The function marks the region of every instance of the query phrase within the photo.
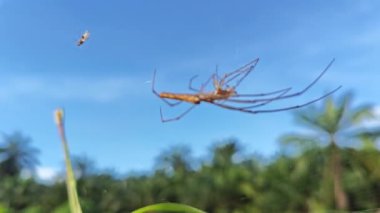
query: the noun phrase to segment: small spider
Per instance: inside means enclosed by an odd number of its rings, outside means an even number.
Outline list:
[[[85,32],[81,37],[77,44],[77,46],[80,46],[89,38],[90,34],[88,31],[85,31]]]
[[[178,116],[173,118],[165,119],[162,114],[162,109],[160,108],[161,121],[164,122],[179,120],[202,102],[204,102],[227,109],[239,111],[252,114],[284,111],[303,107],[318,101],[332,94],[342,87],[340,86],[329,92],[317,98],[302,104],[281,108],[257,110],[251,110],[254,108],[263,106],[275,101],[298,96],[303,94],[317,82],[325,73],[333,63],[334,59],[330,62],[326,68],[322,71],[318,77],[307,86],[303,90],[289,94],[288,93],[291,89],[291,87],[266,93],[252,94],[241,94],[237,93],[236,89],[240,84],[256,66],[259,60],[258,58],[232,72],[224,74],[221,78],[217,72],[211,75],[207,81],[202,84],[199,89],[195,89],[192,85],[193,80],[198,76],[192,77],[189,82],[189,89],[195,92],[194,94],[186,93],[178,93],[164,92],[158,93],[155,89],[155,82],[156,70],[154,73],[152,83],[152,92],[170,106],[175,106],[183,102],[193,104],[192,106]],[[203,91],[212,79],[214,90],[210,92]],[[172,99],[178,101],[173,103],[168,101],[167,99]],[[231,83],[234,86],[230,86]]]

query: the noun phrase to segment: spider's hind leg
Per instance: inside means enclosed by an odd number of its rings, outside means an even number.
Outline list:
[[[153,75],[152,86],[152,92],[163,101],[168,105],[172,107],[180,104],[181,103],[183,102],[181,101],[173,102],[173,103],[161,97],[159,93],[155,90],[155,82],[156,70],[155,70]]]
[[[162,108],[160,108],[160,111],[161,121],[164,122],[176,121],[180,119],[188,113],[198,105],[194,104],[185,111],[179,115],[175,117],[166,119],[163,117]]]
[[[194,79],[198,77],[198,75],[193,76],[192,78],[190,78],[188,87],[190,91],[191,90],[195,92],[200,92],[200,90],[193,87],[192,84]]]

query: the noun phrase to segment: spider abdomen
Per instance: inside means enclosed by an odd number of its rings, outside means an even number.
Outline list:
[[[194,95],[188,94],[177,94],[165,92],[163,92],[158,95],[162,98],[165,98],[177,100],[183,101],[195,104],[199,104],[201,101],[199,97]]]

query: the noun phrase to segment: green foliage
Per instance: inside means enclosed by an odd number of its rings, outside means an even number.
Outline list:
[[[132,212],[133,213],[144,213],[153,212],[153,211],[158,213],[161,212],[177,212],[196,213],[205,213],[205,212],[187,205],[182,204],[170,203],[162,203],[158,204],[155,204],[143,207],[139,209]]]
[[[337,208],[341,210],[346,210],[349,206],[349,199],[343,184],[345,178],[343,160],[338,145],[342,142],[342,138],[346,141],[352,142],[352,139],[361,138],[361,139],[368,138],[369,134],[373,140],[380,132],[369,131],[365,129],[360,129],[360,125],[375,118],[374,113],[371,106],[365,105],[354,108],[352,106],[352,94],[345,94],[337,100],[334,100],[330,97],[326,99],[322,105],[318,107],[314,106],[309,107],[296,113],[297,122],[311,129],[313,133],[307,134],[288,134],[282,137],[281,140],[283,145],[296,145],[296,147],[301,147],[305,150],[315,147],[318,143],[327,144],[327,149],[324,156],[325,158],[324,165],[325,169],[323,177],[324,182],[320,188],[318,197],[322,203],[329,208]],[[313,199],[313,205],[318,206]],[[336,201],[333,203],[329,202],[332,200]],[[368,148],[368,139],[366,142]],[[330,197],[333,193],[334,197]]]
[[[65,162],[66,172],[66,183],[68,196],[68,200],[70,208],[70,212],[73,213],[82,213],[82,211],[77,191],[76,180],[72,166],[70,154],[68,146],[68,144],[65,133],[64,118],[64,113],[62,109],[57,109],[55,112],[55,119],[57,126],[59,135],[63,146]]]
[[[23,212],[24,213],[41,213],[42,210],[40,206],[29,206],[31,207],[27,207]]]
[[[79,179],[77,183],[81,203],[84,212],[98,213],[105,212],[131,212],[143,206],[169,202],[181,203],[208,212],[224,213],[267,212],[311,212],[335,209],[332,194],[333,189],[332,184],[326,177],[326,170],[325,163],[329,161],[329,147],[315,147],[306,149],[295,156],[280,155],[265,165],[251,156],[243,157],[239,151],[231,148],[237,145],[235,140],[234,144],[228,143],[216,146],[210,155],[214,156],[209,160],[202,160],[199,167],[169,171],[160,167],[150,174],[142,175],[133,175],[123,178],[117,178],[111,174],[95,172]],[[375,208],[380,205],[380,170],[377,162],[380,162],[380,152],[376,150],[367,150],[347,148],[338,148],[343,164],[344,172],[342,183],[349,199],[349,210],[359,210]],[[65,183],[58,181],[51,185],[43,185],[31,179],[13,178],[9,177],[0,181],[0,198],[3,208],[11,208],[17,212],[49,212],[64,213],[69,212]],[[185,160],[185,165],[191,163]],[[169,158],[171,153],[166,152]]]
[[[109,172],[101,172],[94,167],[92,161],[86,158],[78,158],[73,161],[74,169],[78,173],[76,185],[83,212],[99,213],[108,212],[179,212],[243,213],[270,212],[342,212],[336,202],[336,185],[340,186],[347,199],[346,211],[376,210],[380,205],[380,152],[375,143],[380,135],[380,128],[368,129],[361,125],[364,121],[374,118],[371,108],[367,105],[353,108],[351,96],[344,96],[338,100],[328,99],[319,107],[314,106],[296,113],[296,118],[305,127],[309,128],[311,134],[287,134],[281,137],[283,151],[267,161],[262,161],[252,155],[243,155],[241,147],[236,139],[229,139],[215,145],[206,158],[195,160],[188,147],[174,147],[165,151],[158,157],[155,169],[148,173],[123,177]],[[49,185],[40,184],[33,177],[27,178],[21,175],[21,169],[30,168],[28,164],[18,163],[21,156],[34,156],[31,151],[9,152],[7,146],[1,146],[0,153],[25,153],[9,161],[2,159],[3,174],[0,178],[0,212],[24,212],[28,213],[41,212],[66,213],[70,212],[65,182],[58,180]],[[350,143],[357,146],[346,147],[341,145]],[[18,168],[13,170],[3,168]]]
[[[6,176],[13,176],[13,177],[17,176],[24,170],[33,171],[34,167],[38,164],[38,159],[37,161],[36,155],[39,151],[35,148],[30,146],[31,139],[23,135],[19,131],[9,135],[4,134],[3,139],[0,143],[0,178]]]
[[[54,213],[71,213],[70,208],[70,206],[68,202],[64,202],[52,211]]]
[[[5,204],[1,203],[0,204],[0,212],[3,213],[11,213],[11,211]]]

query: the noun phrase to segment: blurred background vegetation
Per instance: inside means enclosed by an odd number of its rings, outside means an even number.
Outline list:
[[[301,132],[286,133],[279,137],[280,148],[277,154],[268,159],[257,154],[247,154],[238,139],[232,138],[216,143],[205,158],[199,159],[192,156],[188,147],[182,146],[168,148],[158,156],[155,168],[151,171],[140,174],[119,175],[109,170],[98,169],[92,160],[84,156],[74,157],[74,166],[78,180],[78,191],[84,212],[128,212],[149,204],[164,202],[175,202],[187,204],[209,212],[224,213],[269,212],[308,212],[351,211],[366,210],[375,212],[380,205],[380,153],[376,142],[380,135],[380,126],[367,124],[377,119],[373,106],[369,105],[352,106],[353,96],[348,93],[336,98],[329,98],[312,106],[293,112]],[[46,212],[68,212],[67,196],[63,173],[52,182],[46,183],[37,179],[34,169],[38,163],[38,149],[32,146],[31,139],[19,132],[4,134],[0,146],[0,212],[25,212],[29,213]],[[265,141],[253,141],[253,143],[265,143]]]

